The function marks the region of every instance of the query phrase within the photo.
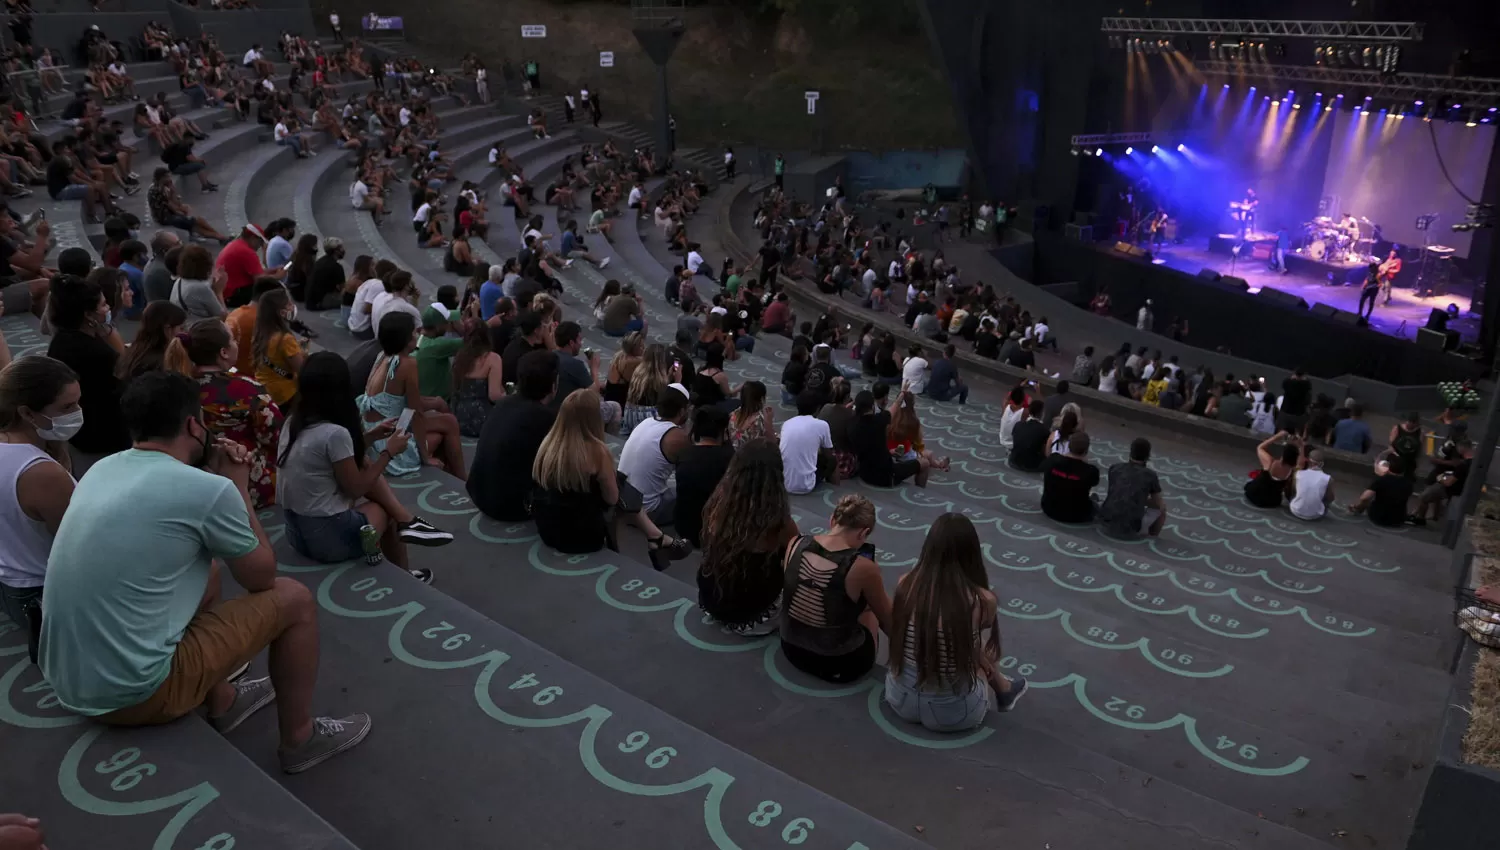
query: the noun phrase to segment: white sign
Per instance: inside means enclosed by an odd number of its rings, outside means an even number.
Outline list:
[[[614,53],[611,51],[601,51],[599,55],[599,61],[600,67],[609,68],[614,67]]]
[[[813,115],[816,113],[816,104],[820,97],[819,91],[805,91],[804,95],[806,100],[807,108],[807,115]]]
[[[523,25],[521,28],[521,34],[523,38],[545,38],[547,35],[547,29],[545,25]]]

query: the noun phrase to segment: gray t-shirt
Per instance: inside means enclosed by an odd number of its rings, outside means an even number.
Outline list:
[[[210,318],[223,318],[228,311],[215,293],[208,281],[179,279],[172,288],[169,299],[184,309],[190,320]]]
[[[575,391],[590,388],[593,384],[588,364],[580,357],[559,350],[557,383],[551,407],[557,411],[566,397]]]
[[[148,302],[168,300],[174,287],[174,277],[161,259],[154,259],[144,268],[143,279],[143,288]]]
[[[277,501],[286,510],[302,516],[315,517],[335,516],[353,508],[353,501],[340,492],[334,470],[334,463],[354,456],[352,437],[344,426],[323,422],[301,430],[288,453],[287,446],[290,429],[290,421],[283,428],[278,447],[278,457],[285,456],[277,475]]]
[[[702,316],[694,314],[684,313],[677,318],[677,329],[680,331],[686,331],[690,333],[695,340],[701,333],[704,321]]]

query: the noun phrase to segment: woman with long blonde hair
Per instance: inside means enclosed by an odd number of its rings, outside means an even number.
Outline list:
[[[740,446],[721,481],[704,508],[701,536],[703,557],[697,578],[700,607],[726,630],[742,636],[766,635],[776,631],[780,618],[783,581],[782,563],[788,542],[798,537],[798,527],[791,517],[779,445],[767,439],[755,439]]]
[[[633,332],[624,337],[619,350],[612,358],[602,390],[602,399],[618,403],[623,408],[628,399],[630,382],[635,370],[639,367],[646,346],[645,335],[641,332]]]
[[[600,397],[594,389],[576,390],[564,399],[552,426],[538,449],[532,472],[535,488],[532,498],[532,516],[543,544],[567,554],[587,554],[608,547],[617,551],[616,520],[623,519],[637,526],[647,536],[649,557],[658,570],[692,552],[686,540],[668,537],[644,514],[641,495],[619,479],[614,460],[604,440],[604,426],[600,411]]]
[[[1001,647],[997,619],[997,599],[990,589],[979,536],[969,518],[957,513],[946,513],[933,522],[915,568],[899,580],[892,608],[889,661],[884,698],[898,716],[936,732],[956,732],[978,727],[989,708],[1009,712],[1029,685],[1023,677],[1012,681],[1000,672]]]
[[[641,360],[630,376],[620,432],[622,438],[627,438],[635,426],[653,417],[660,394],[671,383],[675,382],[680,374],[680,366],[675,368],[669,360],[666,347],[657,342],[645,347]]]

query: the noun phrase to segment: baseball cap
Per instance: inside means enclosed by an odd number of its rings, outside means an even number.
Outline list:
[[[682,394],[684,398],[691,398],[690,393],[684,385],[680,383],[670,383],[668,386]]]
[[[261,227],[253,223],[246,223],[242,229],[242,232],[248,234],[265,241],[266,237]]]
[[[429,306],[423,310],[421,316],[423,329],[434,330],[440,328],[446,323],[450,321],[450,317],[445,311],[441,311],[433,306]]]

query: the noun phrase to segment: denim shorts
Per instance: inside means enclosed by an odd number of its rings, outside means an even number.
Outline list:
[[[885,701],[897,715],[908,722],[916,723],[933,732],[960,732],[975,728],[982,724],[992,704],[991,688],[982,676],[976,675],[973,686],[969,691],[961,693],[921,690],[916,687],[917,671],[909,666],[899,675],[892,672],[887,673],[885,688]]]
[[[295,551],[320,563],[335,563],[364,557],[364,551],[360,532],[361,528],[369,523],[367,517],[358,510],[351,509],[332,516],[316,517],[298,515],[289,510],[284,511],[288,539]]]
[[[70,184],[62,189],[55,196],[55,200],[64,201],[82,200],[87,197],[90,190],[90,186],[83,184]]]

